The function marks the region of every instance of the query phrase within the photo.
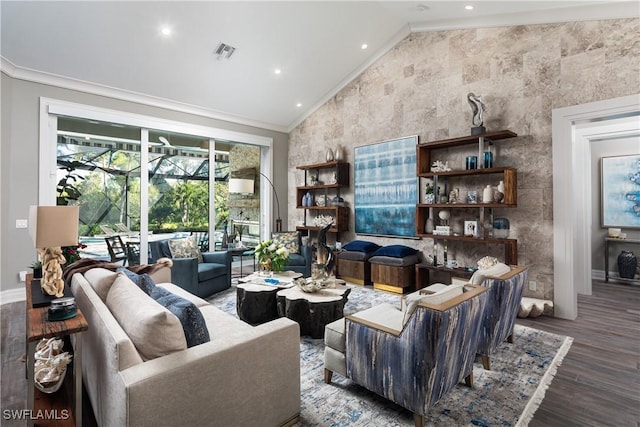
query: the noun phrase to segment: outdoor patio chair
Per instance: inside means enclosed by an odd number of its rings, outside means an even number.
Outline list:
[[[127,262],[127,254],[124,243],[119,235],[112,236],[106,237],[105,236],[105,240],[112,263],[116,263],[122,261],[125,266]]]

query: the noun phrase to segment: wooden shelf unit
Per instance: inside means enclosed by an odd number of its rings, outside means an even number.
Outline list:
[[[329,229],[330,232],[339,233],[348,230],[349,224],[350,208],[342,206],[332,206],[331,201],[334,195],[340,197],[340,190],[349,186],[349,171],[350,167],[349,163],[340,161],[334,161],[321,163],[297,166],[296,169],[305,171],[304,185],[296,187],[296,208],[304,210],[304,226],[297,226],[295,230],[304,231],[317,231],[322,228],[307,224],[309,217],[308,213],[323,215],[331,215],[335,218],[334,226]],[[314,171],[318,174],[322,171],[328,173],[335,173],[336,182],[334,183],[310,185],[310,173]],[[325,206],[302,206],[302,200],[307,192],[316,193],[321,192],[325,199]]]
[[[503,201],[499,203],[434,203],[430,204],[420,203],[416,205],[416,235],[420,237],[445,241],[461,241],[465,242],[504,245],[504,263],[512,265],[517,265],[517,239],[502,239],[486,237],[482,238],[466,236],[442,235],[435,235],[426,232],[425,227],[426,220],[431,217],[436,221],[438,216],[434,214],[433,209],[445,209],[449,210],[474,208],[479,210],[480,224],[485,223],[485,215],[489,215],[489,220],[493,222],[493,208],[512,208],[517,207],[517,170],[512,167],[499,167],[483,168],[483,156],[485,148],[485,142],[512,138],[517,137],[517,133],[507,130],[423,143],[417,145],[417,176],[421,179],[434,179],[434,188],[438,189],[438,180],[442,178],[458,177],[462,178],[486,175],[502,175],[505,188]],[[433,150],[462,146],[478,145],[478,169],[466,170],[455,170],[444,172],[431,172],[432,154]],[[482,197],[481,188],[478,192],[480,201]]]

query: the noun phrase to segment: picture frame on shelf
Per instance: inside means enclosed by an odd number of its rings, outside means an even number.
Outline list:
[[[468,237],[478,237],[479,235],[478,226],[479,228],[479,222],[476,220],[468,220],[464,221],[464,235]]]
[[[620,156],[602,157],[600,170],[601,178],[601,202],[600,206],[601,222],[601,228],[607,228],[612,227],[640,229],[640,155],[626,155]]]
[[[403,237],[415,237],[416,202],[418,204],[418,183],[416,177],[416,147],[418,143],[418,136],[409,136],[357,147],[354,150],[354,178],[355,234]]]

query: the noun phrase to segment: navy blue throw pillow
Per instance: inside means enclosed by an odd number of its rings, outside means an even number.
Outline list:
[[[115,271],[124,273],[130,279],[144,292],[148,295],[152,295],[151,294],[156,285],[152,278],[147,274],[139,275],[125,268],[119,268]]]
[[[412,255],[416,254],[418,251],[415,249],[402,245],[390,245],[381,248],[376,251],[372,256],[386,256],[390,257],[401,258]]]
[[[354,240],[343,246],[343,250],[351,251],[367,253],[372,252],[377,250],[381,247],[375,243],[366,241],[358,240]]]
[[[210,342],[210,337],[203,315],[196,305],[189,301],[157,285],[153,290],[150,295],[153,299],[178,317],[183,328],[188,348],[203,343]]]

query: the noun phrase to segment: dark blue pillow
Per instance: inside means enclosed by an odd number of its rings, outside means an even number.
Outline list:
[[[351,251],[367,253],[372,252],[377,250],[381,247],[375,243],[366,241],[358,240],[354,240],[343,246],[343,250]]]
[[[125,268],[119,268],[115,271],[124,273],[128,277],[144,292],[148,295],[151,295],[152,291],[156,287],[155,283],[151,277],[147,273],[139,275]]]
[[[152,298],[172,313],[177,316],[180,321],[183,328],[187,344],[187,348],[204,343],[209,342],[210,338],[203,315],[196,305],[189,301],[157,285],[150,294]]]
[[[382,247],[375,252],[372,256],[386,256],[390,257],[401,258],[412,255],[416,254],[418,251],[415,249],[402,245],[391,245]]]

